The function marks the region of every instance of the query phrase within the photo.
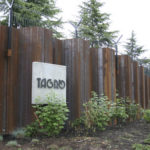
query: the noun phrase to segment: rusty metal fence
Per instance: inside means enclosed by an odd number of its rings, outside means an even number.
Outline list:
[[[115,55],[113,49],[104,48],[94,49],[89,47],[89,42],[79,39],[61,40],[53,39],[51,31],[37,27],[16,29],[12,28],[12,53],[10,57],[7,56],[8,28],[4,26],[0,26],[0,133],[9,133],[18,127],[22,127],[31,122],[32,118],[31,93],[32,62],[35,61],[66,65],[67,67],[67,103],[70,110],[70,119],[74,119],[80,116],[83,109],[82,104],[87,101],[88,101],[91,95],[91,91],[96,91],[99,95],[102,94],[107,95],[110,100],[115,101],[117,91],[120,97],[129,97],[133,101],[140,104],[144,108],[150,108],[150,78],[145,73],[143,67],[139,66],[137,62],[133,61],[126,55],[118,56],[118,69],[116,69]]]

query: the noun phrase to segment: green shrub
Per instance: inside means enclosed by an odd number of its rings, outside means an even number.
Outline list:
[[[137,144],[133,144],[132,147],[133,150],[150,150],[150,146],[149,145]]]
[[[85,127],[90,129],[90,127],[94,131],[96,128],[100,130],[104,130],[111,118],[109,117],[111,116],[110,109],[110,102],[106,96],[104,96],[98,97],[96,93],[94,91],[92,94],[92,98],[86,103],[84,105],[85,110],[84,114],[85,118],[84,121]]]
[[[35,110],[36,118],[36,119],[32,124],[27,126],[26,129],[26,135],[29,136],[34,136],[40,133],[45,134],[49,136],[53,136],[58,135],[64,126],[65,122],[68,118],[67,119],[67,115],[69,111],[66,105],[67,104],[61,103],[61,100],[57,97],[53,95],[53,97],[48,97],[46,101],[48,103],[45,105],[39,104],[39,103],[33,106]]]
[[[126,107],[125,102],[123,98],[118,98],[117,96],[116,101],[116,103],[115,101],[113,106],[114,108],[112,112],[112,119],[116,119],[118,124],[124,123],[128,117],[128,114],[126,112]]]
[[[138,115],[138,113],[140,117],[141,110],[140,105],[133,102],[131,102],[131,100],[127,98],[118,98],[117,96],[116,101],[114,104],[115,109],[114,110],[114,114],[112,114],[112,118],[118,119],[117,120],[118,123],[122,123],[126,122],[127,119],[136,120]]]
[[[129,104],[127,108],[127,114],[128,114],[130,119],[134,120],[138,119],[137,118],[138,113],[140,113],[140,105],[132,102],[132,103]]]
[[[144,111],[144,116],[143,116],[145,121],[148,123],[150,123],[150,109],[148,109]]]
[[[83,128],[87,131],[88,130],[95,132],[96,129],[100,130],[104,130],[105,128],[108,124],[111,118],[111,104],[107,97],[102,95],[101,97],[97,97],[99,96],[94,92],[92,92],[92,98],[87,102],[83,104],[84,110],[82,117],[78,119],[73,122],[73,127],[79,130]]]
[[[98,129],[99,130],[104,130],[111,120],[117,120],[117,124],[121,124],[126,122],[129,119],[135,120],[137,117],[139,112],[140,114],[142,110],[139,105],[132,102],[127,98],[121,98],[117,97],[115,102],[110,101],[106,96],[102,95],[100,97],[94,92],[92,92],[92,96],[90,100],[83,104],[84,110],[81,117],[75,120],[72,124],[73,130],[74,128],[77,132],[82,133],[86,131],[90,131],[94,132]]]

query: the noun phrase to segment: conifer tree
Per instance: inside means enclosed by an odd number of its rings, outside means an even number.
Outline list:
[[[108,46],[112,44],[112,40],[115,36],[115,33],[117,32],[110,32],[109,29],[109,24],[110,26],[109,19],[109,14],[105,13],[102,13],[101,9],[103,5],[103,3],[99,2],[96,0],[88,0],[87,2],[83,2],[83,4],[79,7],[81,8],[80,12],[80,16],[81,24],[80,24],[78,32],[79,32],[79,37],[86,40],[89,40],[90,42],[91,47],[97,47],[106,45]]]
[[[13,9],[13,17],[14,19],[13,26],[17,27],[18,26],[23,26],[21,27],[28,26],[38,26],[50,29],[53,31],[54,36],[59,37],[62,35],[58,32],[57,33],[57,28],[61,27],[62,23],[61,18],[58,18],[57,15],[61,12],[60,9],[56,8],[55,4],[55,0],[14,0]],[[7,24],[8,18],[8,8],[5,2],[5,0],[1,0],[0,3],[0,11],[5,13],[6,15],[5,19],[2,22],[3,24]],[[10,2],[11,2],[11,0],[7,0]]]
[[[144,47],[142,46],[137,45],[136,35],[135,35],[134,31],[132,31],[131,36],[128,40],[124,46],[126,50],[127,55],[129,55],[132,59],[137,60],[138,60],[138,57],[144,52],[146,51],[142,48]]]

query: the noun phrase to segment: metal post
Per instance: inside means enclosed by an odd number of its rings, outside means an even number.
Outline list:
[[[77,25],[76,25],[71,22],[68,22],[74,27],[75,31],[75,37],[78,38],[78,27],[80,26],[82,19],[81,19]]]
[[[115,45],[116,58],[116,74],[118,70],[118,44],[121,39],[123,36],[122,34],[118,39],[119,40],[115,41],[113,39],[113,41]]]
[[[7,90],[8,92],[8,82],[7,84],[8,80],[8,57],[7,59],[6,70],[5,74],[6,76],[6,80],[5,93],[5,97],[7,97],[3,99],[3,116],[2,121],[3,119],[2,128],[2,132],[5,133],[6,133],[6,128],[7,120],[6,116],[7,118],[7,104],[8,98],[7,94],[8,96]],[[6,0],[5,1],[6,3],[9,8],[9,13],[8,28],[8,47],[7,56],[11,56],[11,40],[12,24],[12,8],[14,0],[12,0],[12,2],[10,5],[9,2]]]
[[[12,16],[13,10],[12,12],[12,7],[11,7],[9,12],[9,16],[8,29],[8,50],[11,50],[11,41],[12,27],[12,20],[13,14]]]

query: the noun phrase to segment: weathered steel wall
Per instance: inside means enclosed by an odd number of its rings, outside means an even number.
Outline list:
[[[31,108],[31,94],[32,66],[32,62],[34,61],[43,62],[47,62],[52,63],[53,61],[52,56],[53,58],[52,47],[52,35],[50,31],[45,29],[35,27],[33,28],[24,28],[20,30],[19,29],[18,49],[19,53],[18,68],[19,72],[18,73],[18,86],[19,92],[18,90],[19,96],[18,94],[19,113],[20,111],[18,118],[19,126],[22,126],[30,122],[31,121],[31,117],[29,117],[31,113],[32,109]]]
[[[91,82],[91,90],[96,92],[100,95],[102,94],[107,95],[110,100],[114,101],[116,96],[116,77],[115,62],[115,58],[114,51],[110,49],[106,48],[100,49],[100,48],[98,49],[90,49],[90,62]]]
[[[116,89],[120,97],[129,97],[133,101],[140,104],[144,108],[150,108],[150,78],[145,75],[143,67],[139,66],[137,62],[133,61],[129,56],[125,55],[118,56],[118,68],[116,71],[116,58],[113,50],[107,48],[99,49],[90,48],[88,42],[81,39],[62,40],[52,39],[52,35],[51,31],[45,29],[34,27],[30,28],[12,29],[12,56],[6,56],[7,48],[8,31],[7,27],[0,26],[0,80],[1,78],[0,87],[0,133],[8,133],[18,127],[21,127],[31,122],[33,111],[31,105],[31,89],[32,67],[32,62],[35,61],[58,64],[67,66],[67,103],[70,110],[70,119],[74,119],[79,117],[83,110],[83,105],[91,96],[91,91],[96,91],[99,95],[102,94],[106,95],[110,100],[115,101],[116,95]]]
[[[133,85],[134,83],[133,87],[134,85],[134,97],[135,103],[139,104],[140,102],[140,87],[139,74],[139,67],[138,62],[134,61],[133,64],[133,70],[134,68],[133,72],[134,76],[134,80]]]
[[[7,34],[8,29],[6,27],[2,26],[0,26],[0,132],[2,132],[3,127],[6,123],[5,124],[6,120],[5,118],[7,118],[5,113],[3,112],[6,112],[6,103],[7,91],[6,93],[7,87],[7,62],[6,58],[5,54],[6,56],[7,44],[7,40],[8,38],[6,32]]]
[[[145,78],[144,71],[144,67],[140,66],[139,76],[140,86],[140,92],[139,90],[140,94],[140,104],[144,109],[145,107]]]
[[[133,73],[133,62],[130,58],[129,56],[125,55],[120,55],[122,56],[118,56],[118,64],[117,79],[117,91],[120,97],[125,97],[123,98],[127,97],[133,101],[134,101],[134,88],[133,84],[134,86]]]
[[[149,86],[150,88],[149,82],[149,78],[146,74],[145,77],[145,106],[146,110],[149,106],[148,107],[149,97]]]
[[[31,122],[32,117],[31,98],[31,89],[32,67],[32,61],[48,62],[53,63],[52,44],[52,36],[51,31],[35,27],[36,28],[30,28],[12,29],[12,56],[9,57],[5,56],[7,51],[7,28],[2,26],[0,28],[0,39],[1,43],[0,50],[0,58],[1,56],[0,63],[0,77],[2,81],[0,87],[3,90],[0,90],[0,108],[1,114],[0,112],[1,117],[0,122],[0,132],[2,132],[7,133],[13,130],[14,128],[21,127]]]
[[[89,47],[89,43],[86,41],[79,39],[73,39],[69,40],[64,40],[62,41],[58,40],[54,40],[54,63],[59,64],[66,65],[67,67],[67,102],[70,109],[70,118],[73,119],[78,118],[81,114],[81,110],[83,109],[82,105],[84,102],[89,100],[90,96],[90,90],[91,92],[89,81],[90,76],[89,71],[89,52],[90,54]]]

